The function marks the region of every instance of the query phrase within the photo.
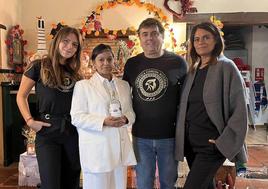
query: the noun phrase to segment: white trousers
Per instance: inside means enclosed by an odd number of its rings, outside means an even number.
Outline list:
[[[127,187],[127,167],[125,166],[121,166],[117,168],[110,172],[100,173],[92,173],[86,172],[88,173],[83,173],[83,189],[126,189]]]

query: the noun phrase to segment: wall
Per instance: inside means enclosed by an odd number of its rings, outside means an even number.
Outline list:
[[[268,84],[268,74],[267,76],[268,70],[268,56],[267,52],[268,48],[268,37],[267,39],[268,32],[268,28],[264,27],[265,26],[260,27],[258,26],[254,26],[253,29],[253,34],[252,47],[253,51],[252,56],[253,61],[254,61],[252,65],[253,76],[255,76],[255,68],[258,67],[263,67],[265,71],[265,83]]]
[[[63,21],[67,24],[72,26],[79,27],[83,18],[90,14],[100,3],[104,2],[104,0],[76,0],[75,2],[72,0],[45,0],[47,1],[39,0],[26,0],[21,4],[22,16],[22,25],[25,31],[25,37],[29,42],[25,49],[32,51],[36,49],[36,16],[43,16],[46,21],[46,26],[47,34],[51,29],[51,24]],[[194,6],[197,7],[199,13],[212,12],[223,12],[260,11],[268,11],[268,5],[265,0],[258,0],[258,3],[254,2],[251,0],[243,0],[243,4],[238,1],[228,0],[194,0]],[[102,11],[102,23],[104,27],[115,29],[121,29],[125,27],[133,26],[137,27],[138,23],[145,17],[147,17],[145,9],[137,8],[127,8],[118,6],[118,7],[108,10]],[[172,17],[163,6],[164,0],[145,0],[145,2],[149,2],[163,9],[171,20]],[[227,6],[231,4],[233,6]]]
[[[194,0],[194,6],[198,8],[198,13],[216,13],[235,12],[267,12],[268,10],[268,5],[267,0],[259,0],[255,1],[249,0],[241,0],[243,1],[235,0]]]
[[[66,24],[73,26],[79,27],[82,19],[91,13],[91,11],[95,9],[97,5],[105,1],[101,0],[56,0],[58,1],[50,0],[42,1],[44,0],[0,0],[0,22],[8,27],[12,26],[19,23],[25,31],[24,38],[28,40],[28,44],[25,49],[33,52],[36,48],[36,16],[44,16],[46,23],[47,35],[50,30],[52,23],[57,23],[64,20]],[[266,0],[259,0],[257,2],[250,0],[243,0],[243,2],[230,0],[194,0],[194,6],[197,7],[199,13],[220,12],[268,12],[268,4]],[[119,7],[112,13],[107,13],[110,11],[103,11],[102,13],[104,17],[109,14],[109,21],[109,22],[104,21],[103,25],[111,26],[117,28],[122,28],[127,25],[131,26],[132,25],[136,26],[144,16],[144,11],[138,10],[131,10]],[[145,0],[145,2],[149,2],[154,4],[164,10],[163,4],[164,0]],[[3,53],[2,60],[4,67],[8,67],[6,62],[7,62],[6,54]],[[6,32],[2,32],[2,39],[6,39]],[[2,48],[5,48],[4,40],[2,40]],[[107,21],[108,19],[102,19]],[[170,19],[171,15],[169,15]]]
[[[21,14],[22,10],[21,7],[22,1],[20,0],[0,0],[0,23],[6,26],[8,28],[7,29],[14,25],[22,23]],[[1,43],[0,46],[2,54],[2,57],[0,61],[2,64],[2,69],[10,69],[10,67],[7,63],[7,51],[6,46],[4,42],[6,38],[7,32],[7,30],[1,30],[0,34],[1,40],[0,39]]]
[[[26,48],[31,51],[36,49],[36,17],[41,15],[45,19],[46,25],[46,33],[49,34],[52,23],[56,24],[61,21],[64,21],[65,24],[79,28],[81,25],[82,20],[83,20],[95,10],[98,5],[104,2],[103,0],[97,0],[93,1],[85,0],[77,0],[75,6],[73,0],[56,0],[58,1],[50,0],[45,1],[39,0],[26,0],[22,5],[22,24],[25,31],[25,37],[30,41]],[[132,26],[137,27],[140,21],[149,16],[145,8],[139,8],[136,6],[127,7],[120,5],[112,9],[107,9],[102,11],[101,14],[102,19],[101,20],[103,28],[115,29],[119,29],[126,28]],[[155,1],[155,5],[163,8],[161,1]],[[173,18],[169,15],[171,20]]]
[[[268,37],[267,39],[268,33],[268,28],[264,27],[265,26],[260,27],[258,26],[254,26],[253,29],[252,49],[252,76],[254,80],[255,74],[255,68],[262,67],[264,68],[264,72],[266,91],[268,88],[268,62],[268,56],[267,52],[268,46]],[[257,122],[260,123],[268,123],[268,107],[265,111],[261,111],[258,116],[257,118]]]

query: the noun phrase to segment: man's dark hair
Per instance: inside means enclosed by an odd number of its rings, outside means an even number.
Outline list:
[[[139,34],[141,29],[144,28],[154,27],[154,26],[158,27],[160,33],[164,35],[165,30],[161,22],[158,20],[154,18],[148,18],[144,20],[143,20],[139,26],[138,30],[138,34]]]

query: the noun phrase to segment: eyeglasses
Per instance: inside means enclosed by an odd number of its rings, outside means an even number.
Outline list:
[[[205,35],[201,37],[194,37],[194,43],[205,42],[210,41],[208,40],[213,39],[213,36],[211,35]]]

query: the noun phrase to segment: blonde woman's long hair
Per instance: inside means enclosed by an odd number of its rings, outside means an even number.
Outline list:
[[[207,31],[211,33],[213,36],[216,42],[215,46],[211,54],[210,64],[214,64],[217,63],[217,58],[223,53],[224,47],[224,42],[223,38],[220,33],[219,29],[212,23],[208,22],[203,22],[194,26],[191,32],[190,38],[189,51],[190,58],[189,63],[189,72],[193,72],[198,66],[201,57],[197,54],[196,49],[195,50],[193,43],[194,45],[195,32],[196,34],[197,29],[202,29]]]
[[[44,85],[53,88],[63,85],[63,81],[65,76],[66,71],[67,72],[71,78],[77,81],[81,78],[79,74],[80,64],[81,66],[80,59],[81,52],[82,46],[82,38],[79,31],[77,29],[70,27],[66,26],[61,29],[56,35],[52,41],[49,51],[47,56],[44,56],[41,61],[41,79]],[[67,59],[65,65],[61,65],[60,62],[62,57],[61,56],[59,50],[59,45],[61,41],[67,37],[67,36],[72,33],[77,37],[78,41],[78,45],[76,53],[70,58]]]

